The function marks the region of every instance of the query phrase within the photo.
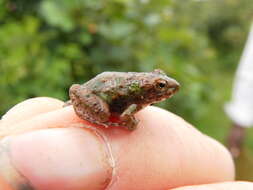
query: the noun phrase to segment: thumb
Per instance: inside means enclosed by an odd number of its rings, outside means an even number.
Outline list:
[[[110,154],[105,142],[97,133],[91,130],[74,127],[59,129],[47,129],[30,132],[20,135],[7,137],[1,141],[0,148],[0,184],[2,179],[14,190],[33,189],[48,190],[52,189],[71,190],[78,190],[85,189],[94,190],[103,189],[107,187],[111,180],[112,174],[112,166],[110,160]]]

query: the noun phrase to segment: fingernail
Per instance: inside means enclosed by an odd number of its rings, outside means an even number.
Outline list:
[[[21,174],[30,186],[36,189],[46,190],[65,189],[71,190],[82,189],[96,190],[105,189],[111,181],[113,169],[111,153],[107,143],[101,134],[97,130],[80,128],[74,128],[54,129],[40,130],[27,133],[13,137],[9,146],[9,155],[12,164],[19,174]]]

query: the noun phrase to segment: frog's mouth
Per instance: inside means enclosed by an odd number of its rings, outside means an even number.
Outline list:
[[[170,96],[175,95],[173,94],[177,93],[178,90],[179,92],[180,85],[178,84],[176,85],[175,85],[171,87],[167,90],[167,94]]]
[[[168,88],[166,92],[162,92],[157,94],[157,100],[156,100],[157,102],[167,99],[171,97],[179,90],[180,86],[181,85],[177,84],[175,85],[171,86],[173,87]]]
[[[173,83],[168,85],[170,86],[163,90],[162,89],[152,88],[145,92],[146,96],[143,96],[142,100],[143,102],[148,104],[151,103],[156,103],[162,101],[171,97],[179,90],[180,86],[176,81],[173,81]]]

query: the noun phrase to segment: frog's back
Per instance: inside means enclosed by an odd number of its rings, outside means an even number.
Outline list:
[[[92,79],[85,84],[87,88],[91,90],[95,94],[103,92],[104,93],[110,93],[113,91],[117,91],[118,89],[126,87],[130,83],[131,79],[135,76],[134,72],[103,72]]]

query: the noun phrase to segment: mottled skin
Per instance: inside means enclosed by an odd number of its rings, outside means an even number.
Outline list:
[[[167,76],[160,70],[155,70],[148,73],[144,72],[104,72],[87,82],[81,85],[77,84],[73,84],[69,89],[70,100],[74,108],[77,115],[81,118],[95,124],[102,125],[106,127],[111,126],[120,126],[125,127],[129,130],[132,130],[136,128],[138,121],[134,116],[135,113],[146,106],[163,100],[170,97],[179,90],[179,85],[175,80]],[[118,118],[115,122],[112,118]]]

